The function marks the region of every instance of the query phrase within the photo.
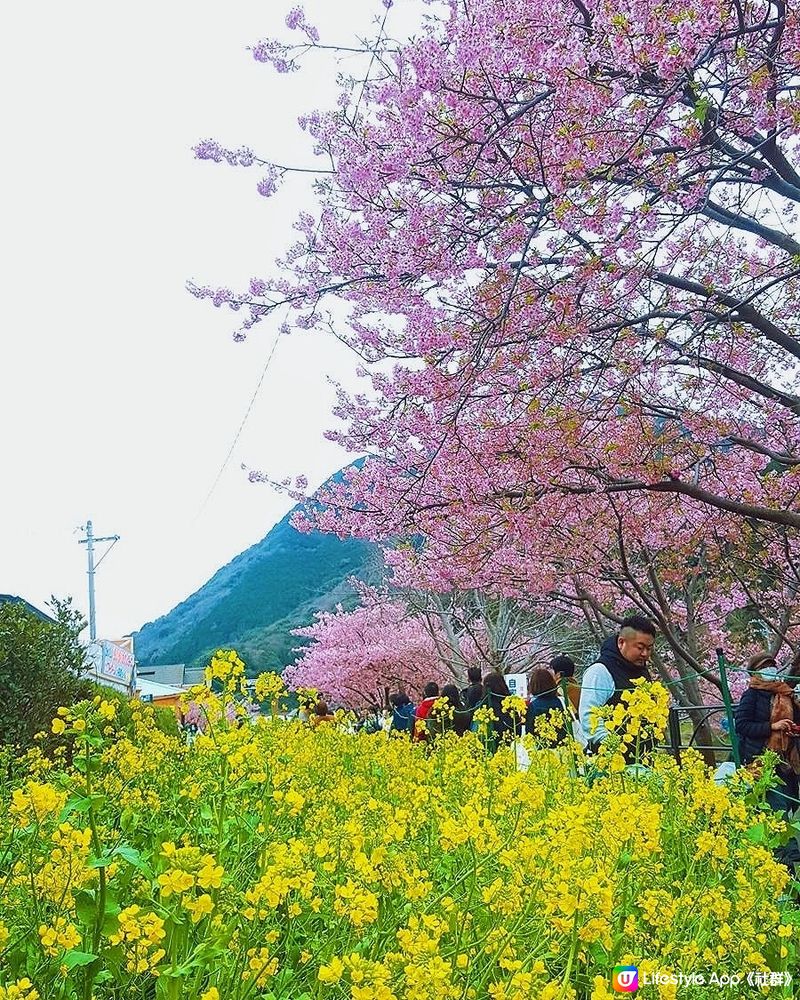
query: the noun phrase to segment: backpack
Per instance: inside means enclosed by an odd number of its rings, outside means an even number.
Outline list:
[[[411,703],[393,708],[393,716],[391,730],[399,732],[412,732],[415,718],[415,706]]]

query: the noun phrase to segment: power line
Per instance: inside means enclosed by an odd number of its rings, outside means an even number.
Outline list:
[[[213,482],[211,487],[196,516],[195,520],[201,516],[213,494],[226,468],[235,449],[245,425],[249,417],[275,353],[281,334],[279,327],[255,389],[236,433],[225,458]]]

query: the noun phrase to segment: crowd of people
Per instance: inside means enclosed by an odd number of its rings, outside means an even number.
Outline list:
[[[621,621],[618,631],[603,642],[597,657],[584,671],[579,685],[576,679],[576,663],[563,652],[551,659],[548,665],[534,668],[529,676],[529,696],[524,712],[511,710],[508,699],[512,694],[502,673],[495,669],[483,674],[477,665],[468,668],[466,688],[460,689],[452,682],[441,687],[434,680],[427,683],[416,705],[403,688],[389,696],[390,708],[383,721],[385,729],[406,734],[414,741],[429,741],[448,731],[460,735],[487,725],[492,746],[525,733],[541,734],[540,722],[544,717],[550,722],[549,737],[553,744],[576,738],[590,755],[596,753],[609,733],[596,716],[596,709],[616,706],[639,679],[652,680],[649,664],[654,649],[657,631],[655,625],[642,615],[631,615]],[[767,802],[774,808],[790,814],[800,803],[800,701],[794,692],[800,681],[800,653],[782,670],[771,652],[765,651],[755,655],[747,662],[749,684],[734,712],[734,728],[742,765],[750,767],[768,750],[778,758],[772,787],[767,791]],[[334,720],[325,702],[320,700],[310,720],[314,725]]]
[[[635,615],[622,620],[618,633],[604,641],[597,659],[586,669],[581,686],[576,682],[576,663],[564,652],[551,659],[548,665],[535,668],[529,676],[529,696],[524,714],[510,712],[505,701],[511,694],[503,674],[494,669],[482,675],[480,667],[472,666],[467,671],[467,685],[461,692],[453,683],[441,687],[433,680],[425,686],[422,699],[415,706],[406,692],[402,690],[390,695],[392,731],[409,733],[412,739],[424,741],[441,732],[453,731],[459,734],[478,727],[476,711],[487,709],[490,734],[495,744],[509,737],[540,731],[540,720],[545,717],[551,722],[553,743],[576,737],[592,753],[608,735],[604,728],[595,726],[594,710],[605,705],[614,706],[639,677],[650,679],[647,664],[655,642],[656,627],[643,616]]]
[[[555,710],[562,714],[567,708],[558,690],[561,680],[574,677],[575,664],[569,657],[562,655],[554,659],[548,668],[539,668],[531,674],[532,692],[524,718],[509,710],[503,703],[512,694],[503,675],[495,670],[482,675],[479,667],[468,668],[468,684],[461,692],[455,684],[439,685],[432,681],[425,686],[422,700],[415,706],[406,692],[400,691],[390,696],[392,715],[390,730],[408,734],[415,741],[427,741],[437,734],[451,731],[459,735],[479,727],[475,712],[483,708],[488,709],[490,733],[496,743],[507,737],[522,735],[522,731],[533,732],[537,719]],[[567,733],[566,719],[557,724],[558,738],[565,738]],[[570,712],[575,714],[575,708],[570,704]]]

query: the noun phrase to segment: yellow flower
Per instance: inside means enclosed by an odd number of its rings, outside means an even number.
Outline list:
[[[183,897],[182,903],[183,907],[190,913],[193,923],[198,923],[203,917],[208,915],[213,911],[214,907],[211,897],[207,894],[202,894],[195,899]]]
[[[278,967],[278,958],[271,958],[267,947],[249,949],[247,953],[248,960],[247,967],[242,974],[242,980],[254,979],[257,986],[262,987],[267,983],[268,979],[274,975]]]
[[[16,788],[12,793],[10,813],[22,828],[28,826],[31,821],[41,822],[53,813],[60,812],[66,801],[66,793],[60,792],[49,784],[28,780],[24,787],[24,791]]]
[[[67,921],[63,916],[58,916],[52,926],[42,925],[39,929],[40,942],[46,955],[53,957],[64,951],[76,948],[81,942],[81,936],[75,926]]]
[[[83,930],[70,923],[74,896],[97,898],[101,873],[93,867],[91,817],[105,850],[126,844],[104,874],[123,910],[103,934],[125,977],[133,977],[146,994],[186,943],[198,961],[198,1000],[228,1000],[223,991],[244,972],[239,992],[253,998],[268,992],[279,971],[277,954],[292,956],[293,991],[354,1000],[574,1000],[610,1000],[611,981],[597,973],[596,956],[605,952],[645,973],[678,967],[764,969],[786,949],[784,968],[794,962],[793,927],[777,904],[790,878],[767,845],[784,832],[783,822],[751,805],[748,785],[717,787],[699,754],[687,752],[679,763],[656,753],[651,770],[621,782],[611,767],[621,767],[637,737],[648,736],[663,701],[657,691],[639,687],[609,718],[612,727],[597,774],[587,783],[569,748],[544,749],[528,736],[529,768],[523,774],[511,749],[489,755],[473,733],[435,747],[332,727],[321,739],[296,721],[279,720],[238,727],[225,721],[227,708],[242,694],[238,660],[223,650],[214,655],[215,687],[233,685],[218,695],[204,686],[200,695],[209,730],[191,743],[160,731],[148,706],[134,704],[125,730],[105,725],[102,697],[72,710],[99,738],[88,741],[95,816],[58,824],[65,789],[85,787],[85,775],[66,753],[45,765],[41,753],[18,759],[0,823],[0,840],[8,846],[0,909],[11,929],[0,923],[0,1000],[21,997],[7,970],[28,968],[22,928],[34,927],[33,946],[59,989],[77,973],[59,971]],[[613,952],[617,929],[631,955]],[[390,932],[371,935],[379,916]],[[152,906],[153,864],[160,894]],[[57,715],[69,732],[72,715]]]
[[[256,678],[254,688],[257,700],[263,702],[276,700],[286,694],[286,687],[280,675],[273,672],[266,672],[261,674]]]
[[[520,718],[524,717],[526,713],[527,707],[526,701],[522,697],[514,695],[509,695],[504,698],[501,705],[503,711]]]
[[[148,972],[155,976],[159,975],[157,965],[165,956],[165,951],[160,945],[166,934],[163,920],[154,913],[143,913],[138,905],[135,904],[122,910],[118,917],[118,929],[108,937],[112,945],[124,944],[127,970],[135,974]]]
[[[66,729],[66,725],[62,719],[57,717],[52,720],[51,727],[52,733],[59,735],[64,733]]]
[[[158,882],[161,887],[161,895],[166,898],[174,894],[179,895],[186,892],[194,886],[195,882],[195,877],[191,873],[183,871],[179,869],[171,869],[166,872],[158,876]]]
[[[197,884],[206,889],[220,888],[224,871],[223,866],[217,865],[211,855],[206,855],[203,860],[203,866],[198,873],[197,878]]]
[[[378,915],[378,898],[372,891],[364,889],[349,879],[345,885],[336,886],[335,893],[334,911],[341,916],[345,916],[358,928],[374,922]]]
[[[594,976],[593,987],[590,1000],[615,1000],[615,994],[608,989],[608,980],[605,976]]]
[[[318,972],[318,979],[323,983],[330,985],[337,983],[341,978],[344,972],[344,963],[337,957],[335,957],[326,965],[321,966]]]
[[[115,718],[117,709],[114,703],[104,700],[102,700],[98,708],[98,713],[103,720],[107,721],[111,721]]]
[[[34,987],[30,979],[25,977],[5,986],[0,985],[0,1000],[39,1000],[40,994]]]

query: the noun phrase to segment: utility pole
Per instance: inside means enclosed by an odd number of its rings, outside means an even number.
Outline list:
[[[88,520],[85,526],[80,527],[86,532],[86,537],[79,540],[79,544],[87,544],[88,568],[89,625],[90,641],[94,641],[96,637],[96,623],[94,577],[96,569],[116,542],[120,539],[119,535],[99,537],[94,537],[92,521]],[[111,546],[105,552],[96,565],[94,561],[94,544],[101,542],[112,542]]]

